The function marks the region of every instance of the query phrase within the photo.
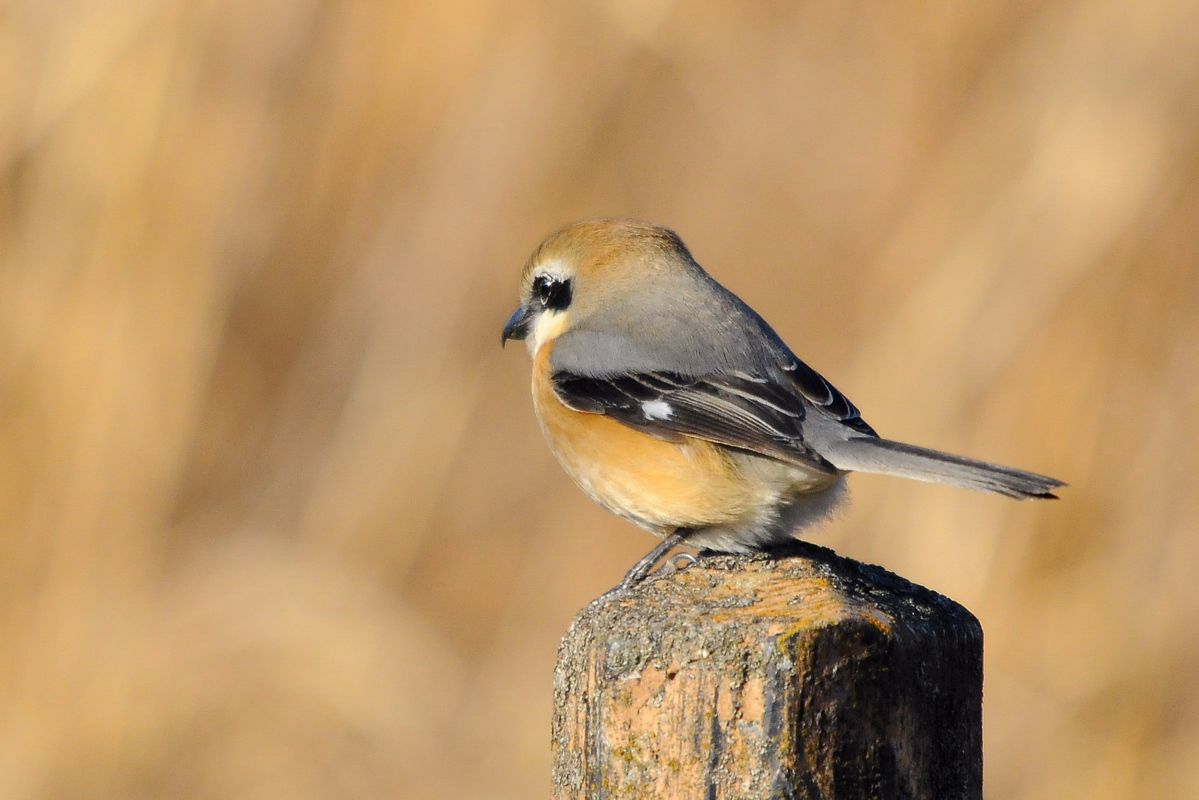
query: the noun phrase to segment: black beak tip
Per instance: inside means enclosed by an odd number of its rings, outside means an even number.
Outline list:
[[[510,317],[504,327],[501,336],[501,347],[503,348],[506,344],[507,340],[512,339],[521,340],[525,339],[528,333],[529,319],[529,313],[522,307],[517,309]]]

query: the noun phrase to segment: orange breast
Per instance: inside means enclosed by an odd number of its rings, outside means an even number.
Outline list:
[[[745,480],[737,464],[717,446],[702,440],[688,439],[683,443],[668,442],[637,431],[602,415],[575,411],[563,405],[551,387],[549,365],[552,343],[542,347],[535,356],[533,372],[533,395],[536,412],[549,445],[564,468],[592,499],[609,509],[644,526],[660,530],[682,527],[700,527],[731,523],[757,510],[768,500],[753,483]]]

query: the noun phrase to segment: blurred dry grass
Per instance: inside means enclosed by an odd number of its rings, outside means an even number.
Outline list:
[[[762,311],[805,359],[831,377],[885,434],[1048,472],[1073,482],[1060,504],[1023,504],[932,486],[858,476],[853,507],[811,538],[905,574],[967,603],[987,628],[987,777],[989,798],[1199,798],[1199,64],[1199,6],[1192,2],[908,3],[456,2],[411,4],[370,0],[7,0],[0,7],[0,797],[519,798],[547,796],[550,675],[557,640],[574,611],[610,584],[650,544],[646,535],[590,505],[552,462],[532,423],[524,355],[496,346],[523,258],[553,226],[596,214],[640,216],[675,226],[709,270]]]

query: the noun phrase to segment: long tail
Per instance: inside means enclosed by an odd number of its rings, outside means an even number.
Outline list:
[[[1057,498],[1050,490],[1067,484],[1054,478],[1004,466],[876,437],[855,437],[837,444],[825,457],[838,469],[899,476],[919,480],[994,492],[1015,498]]]

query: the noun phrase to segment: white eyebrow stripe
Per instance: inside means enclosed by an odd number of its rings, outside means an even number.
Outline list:
[[[538,277],[543,276],[554,280],[561,281],[569,280],[571,276],[568,269],[558,260],[551,260],[540,263],[530,274],[530,278],[534,280]]]
[[[674,410],[666,401],[658,399],[659,400],[646,401],[642,403],[642,411],[647,419],[659,419],[663,420],[668,419],[673,416]]]

